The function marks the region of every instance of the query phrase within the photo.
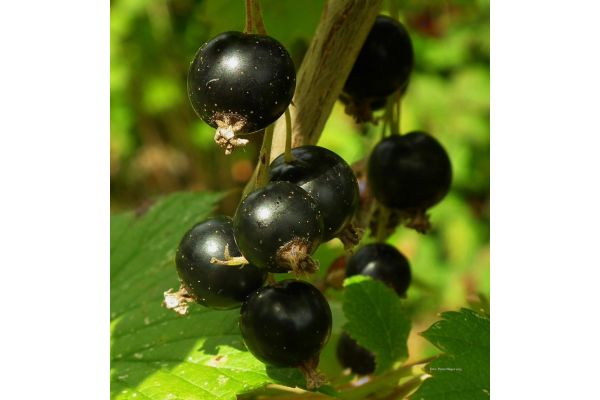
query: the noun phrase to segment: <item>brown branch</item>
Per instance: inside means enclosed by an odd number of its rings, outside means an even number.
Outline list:
[[[297,74],[296,91],[289,109],[292,121],[292,148],[305,144],[316,144],[357,56],[380,10],[383,0],[326,0],[324,6],[318,27]],[[286,139],[286,129],[285,114],[276,121],[271,150],[271,161],[284,152]],[[244,191],[244,196],[252,189],[257,169]]]
[[[313,144],[317,142],[355,60],[381,8],[382,0],[326,0],[318,27],[297,75],[297,84],[292,106],[290,110],[292,118],[293,132],[292,146],[296,147],[302,144]],[[276,123],[271,155],[273,159],[285,150],[285,119],[283,115]]]

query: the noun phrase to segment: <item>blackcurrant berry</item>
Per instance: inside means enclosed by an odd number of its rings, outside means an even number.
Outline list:
[[[373,373],[375,370],[375,357],[373,353],[361,346],[345,332],[342,333],[337,344],[336,353],[339,363],[345,368],[350,368],[353,373],[360,375],[367,375]]]
[[[399,296],[404,297],[411,281],[411,272],[409,263],[405,256],[394,247],[385,243],[372,243],[363,247],[350,257],[347,262],[346,271],[346,277],[357,275],[365,275],[381,281],[394,289]]]
[[[288,181],[301,187],[309,193],[316,201],[323,217],[324,227],[323,241],[330,240],[340,233],[349,223],[358,205],[359,196],[357,180],[351,168],[342,158],[332,151],[322,147],[310,145],[292,148],[293,161],[287,163],[283,154],[276,158],[272,163],[270,169],[270,181]]]
[[[306,374],[309,388],[315,384],[311,380],[316,378],[315,371],[318,364],[320,353],[329,338],[332,325],[332,315],[328,302],[318,289],[305,281],[297,280],[285,280],[278,283],[259,289],[244,302],[241,309],[240,328],[244,341],[249,351],[257,358],[265,363],[275,366],[284,367],[299,367]]]
[[[176,266],[181,283],[191,297],[200,304],[217,309],[225,309],[239,307],[248,295],[262,286],[266,278],[266,271],[251,264],[240,266],[228,266],[211,263],[212,258],[222,259],[226,251],[232,256],[241,256],[239,250],[234,240],[232,219],[228,217],[222,216],[209,219],[196,225],[184,235],[178,247],[176,255]]]
[[[295,87],[295,70],[293,62],[287,50],[275,39],[266,35],[247,34],[240,32],[225,32],[205,43],[198,51],[190,67],[188,74],[188,95],[194,111],[207,123],[218,130],[215,139],[225,148],[232,141],[235,134],[252,132],[265,128],[279,118],[287,108],[293,96]]]
[[[316,201],[303,189],[292,183],[282,181],[269,183],[264,187],[250,193],[239,205],[234,216],[234,233],[236,241],[242,253],[248,261],[261,268],[265,268],[271,272],[287,272],[291,270],[295,273],[313,272],[318,269],[317,264],[310,257],[321,242],[323,234],[323,220]]]
[[[449,192],[452,176],[452,170],[448,155],[440,143],[427,133],[415,131],[404,135],[393,135],[384,139],[376,145],[370,156],[368,164],[368,181],[374,197],[383,205],[392,208],[402,210],[424,210],[436,204]]]
[[[385,97],[407,85],[413,67],[414,57],[412,44],[409,34],[404,25],[392,18],[380,14],[376,20],[356,60],[344,87],[344,92],[354,99],[372,99]]]

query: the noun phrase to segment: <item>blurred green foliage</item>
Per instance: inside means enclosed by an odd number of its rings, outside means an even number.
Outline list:
[[[243,0],[219,0],[207,1],[185,0],[114,0],[111,5],[111,207],[113,211],[131,208],[151,196],[183,189],[229,189],[242,186],[249,176],[258,152],[260,135],[251,135],[251,143],[245,150],[236,152],[230,157],[226,157],[214,147],[212,129],[196,117],[187,101],[186,86],[187,69],[197,50],[206,41],[220,32],[231,30],[243,30],[245,12]],[[265,23],[270,33],[288,48],[298,65],[318,22],[323,0],[289,1],[265,0],[262,4]],[[236,203],[232,201],[225,206],[231,209]]]
[[[478,293],[489,294],[489,0],[394,0],[385,2],[384,14],[397,11],[411,33],[415,49],[416,67],[402,105],[401,131],[406,132],[415,129],[427,130],[439,139],[447,149],[453,165],[454,180],[451,192],[431,213],[434,230],[426,236],[401,228],[388,240],[405,253],[411,262],[415,279],[408,296],[408,304],[414,317],[409,347],[410,360],[434,353],[434,348],[416,334],[431,325],[439,311],[457,309]],[[112,0],[111,6],[111,207],[113,211],[137,207],[153,196],[180,190],[219,190],[241,189],[250,175],[257,157],[260,135],[250,135],[250,146],[227,157],[212,144],[213,130],[195,116],[187,100],[186,89],[187,68],[198,48],[214,35],[227,30],[243,30],[244,5],[242,0]],[[324,0],[261,0],[267,31],[288,48],[298,66],[319,20]],[[365,157],[380,133],[381,125],[358,126],[344,114],[343,105],[337,103],[318,143],[335,151],[351,164]],[[343,253],[338,242],[333,241],[322,246],[318,253],[324,271],[332,259]],[[220,212],[233,213],[240,194],[231,196],[222,204]],[[333,351],[328,349],[323,364],[332,364]]]

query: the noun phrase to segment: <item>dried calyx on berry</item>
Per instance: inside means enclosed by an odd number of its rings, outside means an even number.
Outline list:
[[[310,257],[322,241],[323,233],[323,218],[316,202],[305,190],[289,182],[282,181],[270,183],[250,193],[239,205],[234,216],[234,233],[236,241],[241,251],[249,262],[270,272],[292,272],[298,275],[315,272],[318,268],[318,263]]]
[[[218,216],[204,221],[196,225],[185,233],[179,244],[176,255],[176,263],[177,271],[181,284],[179,291],[175,292],[171,290],[165,292],[164,306],[175,311],[180,314],[187,314],[188,302],[195,302],[214,309],[227,309],[239,307],[248,295],[263,285],[266,279],[266,271],[251,264],[245,264],[237,266],[220,265],[213,260],[225,257],[237,257],[242,256],[233,238],[233,226],[231,218],[223,216]]]
[[[190,66],[187,83],[188,95],[193,108],[200,118],[216,129],[215,140],[229,154],[236,147],[245,145],[249,140],[237,137],[241,134],[254,132],[265,128],[279,118],[289,105],[294,94],[296,77],[294,64],[288,52],[281,43],[269,36],[231,31],[220,34],[203,45],[198,51]]]

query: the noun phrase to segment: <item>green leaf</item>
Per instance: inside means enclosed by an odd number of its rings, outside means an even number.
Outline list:
[[[407,341],[411,325],[406,311],[402,305],[401,300],[394,291],[381,282],[366,276],[355,276],[345,280],[344,284],[345,288],[343,310],[347,320],[344,330],[362,346],[374,353],[376,358],[376,373],[380,373],[392,367],[394,363],[408,357]]]
[[[234,399],[236,394],[261,387],[270,382],[295,386],[303,383],[302,375],[296,369],[281,369],[267,367],[256,359],[246,350],[238,328],[239,309],[224,311],[216,311],[197,305],[191,306],[189,315],[182,317],[161,307],[164,290],[179,287],[174,262],[175,248],[186,230],[209,216],[222,195],[213,193],[179,193],[161,200],[139,217],[132,213],[119,214],[111,217],[111,397],[117,399]]]
[[[435,323],[426,331],[421,334],[429,341],[445,353],[442,356],[427,365],[425,369],[432,377],[424,381],[418,390],[410,399],[417,400],[473,400],[486,399],[490,397],[490,323],[489,316],[464,308],[457,312],[448,312],[442,313],[442,320]]]

